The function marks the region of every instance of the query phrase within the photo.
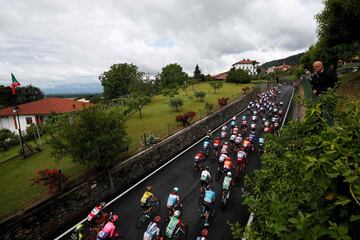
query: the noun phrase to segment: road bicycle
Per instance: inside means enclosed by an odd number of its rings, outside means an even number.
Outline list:
[[[136,225],[135,225],[137,229],[140,229],[146,225],[150,220],[153,217],[158,213],[161,205],[161,201],[159,199],[155,198],[151,200],[150,201],[149,205],[150,211],[149,213],[147,210],[148,209],[142,209],[142,210],[141,214],[137,217],[136,221]]]
[[[222,210],[224,208],[226,204],[230,197],[230,190],[227,190],[223,189],[222,193],[221,206]]]

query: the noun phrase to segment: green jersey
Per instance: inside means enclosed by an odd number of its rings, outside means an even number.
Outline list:
[[[173,216],[172,216],[168,225],[166,229],[166,236],[169,238],[171,238],[178,224],[179,220],[177,217]]]
[[[224,177],[223,186],[223,190],[230,190],[230,186],[231,184],[232,178],[228,176],[226,176]]]

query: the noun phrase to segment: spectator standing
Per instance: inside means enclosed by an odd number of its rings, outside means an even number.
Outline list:
[[[313,74],[310,82],[312,86],[313,92],[314,95],[317,96],[328,89],[328,88],[332,88],[338,83],[338,79],[335,71],[329,68],[324,69],[322,62],[320,61],[315,61],[313,64],[314,73]]]

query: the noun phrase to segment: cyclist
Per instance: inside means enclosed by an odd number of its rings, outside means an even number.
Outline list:
[[[228,142],[224,142],[224,144],[221,149],[221,154],[228,154],[229,147]]]
[[[209,185],[211,181],[211,175],[209,171],[209,166],[206,166],[206,169],[201,172],[200,183],[201,183],[201,187],[202,189]]]
[[[140,201],[141,206],[144,211],[145,211],[147,216],[149,217],[149,213],[150,213],[152,208],[151,203],[151,202],[155,197],[152,192],[152,188],[151,186],[147,186],[146,190],[143,195]]]
[[[208,186],[205,191],[203,202],[205,212],[204,210],[205,223],[204,226],[209,226],[209,215],[213,208],[215,203],[215,195],[216,195],[214,191],[212,190],[210,186]]]
[[[229,128],[225,125],[223,125],[221,131],[225,131],[225,133],[228,129]]]
[[[251,143],[248,137],[243,141],[243,148],[246,149],[244,150],[248,152],[251,148],[249,147],[251,147]]]
[[[241,134],[238,134],[235,139],[235,144],[236,148],[239,148],[241,146],[242,138]]]
[[[232,119],[230,123],[232,129],[233,128],[234,128],[236,124],[236,116],[235,116],[233,117],[232,118]]]
[[[208,138],[210,142],[212,138],[212,134],[211,130],[208,130],[206,137],[207,138]]]
[[[224,173],[230,172],[232,168],[234,168],[233,164],[230,157],[227,157],[224,162],[224,166],[223,167]]]
[[[203,148],[206,155],[210,154],[209,153],[211,142],[211,140],[209,138],[205,138],[203,145]]]
[[[172,192],[170,193],[167,201],[167,205],[166,206],[169,212],[169,217],[174,212],[179,205],[180,203],[180,198],[178,192],[179,192],[179,188],[178,187],[174,187]]]
[[[111,239],[112,237],[117,235],[116,230],[115,222],[118,220],[118,215],[113,215],[110,219],[102,229],[97,235],[97,240],[100,240]]]
[[[230,141],[232,145],[234,145],[236,136],[236,134],[232,133],[230,136],[229,141]]]
[[[231,176],[232,175],[230,171],[229,171],[224,178],[222,189],[223,189],[222,194],[222,198],[223,200],[225,196],[224,195],[226,191],[226,193],[230,192],[231,188],[234,184],[232,179]],[[229,194],[225,197],[229,198]]]
[[[160,236],[160,228],[159,223],[160,225],[161,218],[160,216],[156,216],[153,220],[154,221],[150,222],[143,236],[143,240],[154,240],[159,238]]]
[[[199,236],[195,239],[198,240],[207,240],[208,232],[208,231],[206,228],[201,231],[201,236]]]
[[[170,220],[166,228],[165,235],[167,237],[171,240],[174,234],[180,226],[182,223],[180,219],[181,212],[178,210],[176,210],[173,215],[170,219]]]
[[[221,139],[225,139],[227,136],[227,131],[221,131]]]
[[[247,115],[243,115],[242,117],[242,121],[247,121]]]
[[[214,149],[217,151],[218,151],[220,146],[221,146],[221,139],[218,137],[214,140],[213,145]]]
[[[250,129],[251,127],[251,132],[255,132],[256,128],[256,123],[255,122],[251,123]]]
[[[237,154],[237,165],[238,167],[237,172],[240,173],[240,170],[245,166],[247,154],[246,153],[244,150],[244,148],[242,148]]]
[[[258,141],[259,143],[259,147],[262,148],[264,147],[265,143],[265,139],[263,137],[259,137]]]
[[[201,151],[197,153],[194,158],[194,167],[197,167],[200,171],[201,169],[201,164],[200,162],[205,159],[206,155]]]
[[[101,218],[104,213],[103,212],[103,208],[105,208],[106,204],[107,203],[103,202],[93,208],[91,212],[88,214],[87,219],[88,224],[91,226],[97,225],[97,220]]]
[[[233,134],[237,135],[239,130],[238,128],[239,127],[235,125],[232,131]]]

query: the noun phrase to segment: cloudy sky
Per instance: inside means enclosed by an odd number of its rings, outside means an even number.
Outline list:
[[[32,84],[41,88],[67,83],[80,83],[97,82],[99,75],[115,63],[133,63],[146,73],[155,74],[168,64],[175,62],[181,64],[186,72],[192,73],[197,63],[203,72],[212,74],[225,71],[235,62],[244,58],[254,59],[263,62],[289,56],[303,51],[316,41],[316,24],[313,16],[323,8],[321,0],[149,0],[78,0],[70,1],[48,0],[0,0],[0,84],[9,84],[11,71],[23,85]]]

